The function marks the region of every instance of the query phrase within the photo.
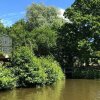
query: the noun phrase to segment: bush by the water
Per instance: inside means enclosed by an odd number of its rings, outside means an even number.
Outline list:
[[[51,84],[57,81],[58,80],[64,79],[64,75],[60,66],[59,63],[52,58],[50,57],[46,57],[48,58],[41,57],[40,59],[41,65],[45,72],[47,76],[46,79],[47,77],[47,82],[45,83],[50,84]]]
[[[35,56],[33,54],[29,49],[25,47],[22,47],[18,49],[14,52],[13,59],[13,67],[14,65],[13,69],[14,73],[17,78],[17,86],[20,87],[25,87],[30,86],[28,87],[32,86],[30,87],[34,86],[39,85],[51,84],[57,81],[58,80],[60,80],[64,78],[64,75],[58,63],[50,58],[51,59],[47,58],[38,58]]]
[[[11,70],[2,66],[0,66],[0,90],[8,89],[12,89],[16,84],[15,80],[14,75],[13,75]]]

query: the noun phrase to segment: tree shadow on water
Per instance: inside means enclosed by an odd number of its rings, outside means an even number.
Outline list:
[[[63,92],[60,92],[64,89],[65,83],[64,81],[56,83],[54,85],[41,87],[42,88],[22,88],[16,89],[9,91],[0,92],[0,100],[60,100],[61,94]]]

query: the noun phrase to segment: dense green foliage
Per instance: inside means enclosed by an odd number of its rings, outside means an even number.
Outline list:
[[[55,82],[64,78],[64,75],[60,66],[57,61],[49,57],[45,57],[52,54],[56,46],[57,34],[58,29],[59,29],[64,22],[64,20],[58,17],[58,15],[59,11],[56,8],[52,7],[47,7],[41,4],[33,4],[27,9],[26,18],[24,19],[22,19],[18,21],[10,27],[4,28],[6,30],[7,34],[11,37],[13,42],[12,45],[13,50],[12,53],[12,69],[15,76],[17,80],[16,81],[16,86],[19,87],[29,87],[39,85],[53,84]],[[5,31],[2,32],[5,33]],[[12,76],[14,75],[12,74],[11,74]],[[44,13],[43,11],[44,9]],[[2,24],[0,25],[2,26]]]
[[[58,59],[61,63],[63,68],[70,67],[75,67],[88,66],[86,67],[93,65],[93,64],[98,65],[98,63],[96,63],[95,62],[95,61],[98,62],[100,58],[100,56],[96,56],[96,52],[100,51],[99,45],[100,41],[100,12],[99,14],[100,6],[100,0],[75,0],[74,4],[69,8],[67,9],[66,10],[64,14],[66,18],[67,16],[71,22],[72,23],[68,23],[64,24],[60,31],[58,42],[58,51],[59,49],[58,56],[60,57],[57,57]]]
[[[33,30],[31,34],[33,35],[31,35],[32,39],[36,42],[33,42],[36,48],[34,48],[34,51],[37,56],[43,56],[50,55],[51,54],[53,49],[56,47],[57,33],[57,32],[53,30],[48,26],[42,26],[44,27],[40,27]]]
[[[11,70],[2,66],[0,66],[0,90],[8,89],[12,89],[16,84],[16,79],[15,79],[13,74]]]
[[[5,30],[4,26],[0,21],[0,34],[4,32]]]
[[[46,84],[51,84],[57,81],[64,79],[64,75],[60,66],[58,62],[53,59],[53,58],[49,56],[50,57],[43,58],[45,57],[41,57],[40,60],[41,65],[44,70],[45,74],[46,72],[47,78],[46,76],[47,80]]]
[[[0,77],[0,89],[12,88],[14,85],[13,72],[18,81],[16,82],[18,87],[23,87],[41,85],[51,84],[55,82],[64,78],[62,71],[67,72],[70,67],[72,72],[71,75],[74,78],[100,78],[100,72],[98,68],[100,64],[100,10],[100,0],[75,0],[71,7],[65,10],[64,16],[70,20],[71,21],[67,22],[62,18],[59,18],[59,10],[53,7],[48,7],[44,5],[40,4],[33,4],[29,6],[26,12],[26,16],[25,18],[18,21],[10,27],[9,28],[5,28],[1,22],[0,25],[0,34],[3,33],[7,32],[12,39],[13,40],[12,49],[13,47],[12,65],[13,73],[10,72],[9,69],[5,68],[1,66],[0,69],[2,73]],[[92,65],[92,70],[91,68]]]
[[[17,86],[20,87],[33,86],[40,85],[51,84],[57,81],[58,80],[60,80],[64,78],[64,76],[58,63],[52,59],[50,58],[39,58],[35,57],[29,49],[25,47],[22,47],[18,49],[14,52],[13,56],[12,61],[14,67],[13,70],[15,74],[15,75],[17,78]]]
[[[15,53],[14,51],[13,57],[13,61],[12,61],[13,63],[15,76],[17,77],[17,86],[21,87],[32,86],[40,84],[44,84],[46,80],[44,79],[46,79],[46,75],[43,71],[43,70],[39,64],[39,62],[37,58],[35,56],[34,58],[32,53],[28,48],[22,47],[23,48],[19,48]]]
[[[31,30],[33,30],[33,28],[40,27],[46,25],[48,26],[49,24],[52,28],[52,26],[56,21],[56,20],[60,22],[61,20],[58,16],[59,12],[58,9],[57,9],[53,7],[48,7],[42,4],[35,4],[33,3],[32,5],[28,7],[26,15],[27,25],[28,23],[28,28],[29,32]]]
[[[41,4],[33,4],[27,9],[26,18],[24,19],[22,19],[17,22],[10,28],[9,27],[9,32],[8,32],[11,37],[13,40],[13,49],[14,49],[20,46],[27,46],[32,50],[34,51],[37,56],[42,56],[42,55],[46,56],[51,54],[53,50],[56,46],[57,32],[59,28],[60,30],[60,28],[64,22],[64,20],[58,17],[59,12],[58,9],[51,7],[47,7]],[[44,13],[43,11],[44,9]]]
[[[82,68],[73,68],[72,78],[73,76],[73,78],[82,79],[100,79],[100,70],[99,69],[91,68],[92,67],[88,68],[89,67],[85,68],[84,67]]]

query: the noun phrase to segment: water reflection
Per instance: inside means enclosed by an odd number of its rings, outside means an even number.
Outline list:
[[[28,88],[22,89],[16,89],[12,91],[0,92],[0,100],[100,100],[100,81],[98,80],[66,80],[66,82],[61,82],[55,85],[51,86],[49,86],[41,88],[32,88],[26,89]]]
[[[20,89],[16,89],[12,91],[2,92],[0,94],[0,100],[60,100],[61,91],[65,88],[64,87],[65,82],[63,81],[61,82],[60,82],[56,84],[51,86],[47,86],[42,88],[28,88]]]
[[[62,96],[61,100],[100,100],[100,81],[96,80],[67,80],[66,83],[65,87],[63,91],[63,98]],[[98,94],[99,94],[98,96],[97,94]],[[97,99],[98,97],[99,99]]]

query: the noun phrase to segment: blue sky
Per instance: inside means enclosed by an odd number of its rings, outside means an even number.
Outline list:
[[[0,0],[0,16],[1,22],[3,22],[5,26],[10,26],[18,20],[24,17],[25,15],[26,8],[30,5],[32,4],[30,3],[42,3],[48,6],[56,6],[54,7],[65,9],[71,6],[71,4],[76,0]]]

